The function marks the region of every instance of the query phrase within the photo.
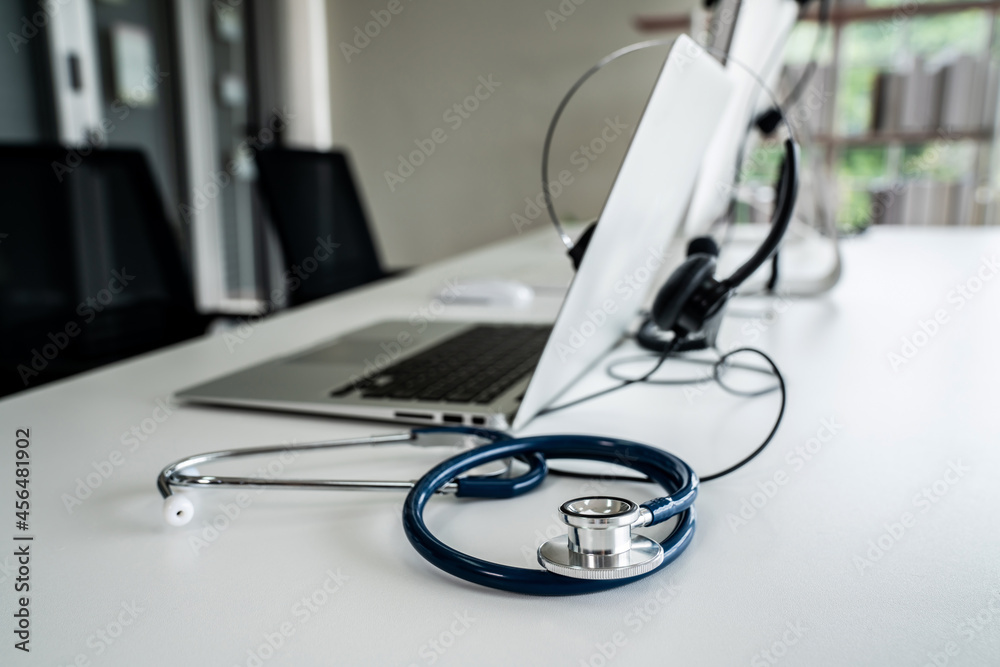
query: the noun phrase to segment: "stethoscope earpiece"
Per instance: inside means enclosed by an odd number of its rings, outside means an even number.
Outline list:
[[[190,522],[194,514],[194,507],[190,500],[182,494],[175,493],[164,499],[163,510],[164,519],[170,526],[183,526]]]

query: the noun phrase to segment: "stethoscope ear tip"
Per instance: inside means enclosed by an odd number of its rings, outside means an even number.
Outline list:
[[[165,522],[172,526],[183,526],[190,522],[193,517],[194,511],[193,505],[190,500],[182,495],[175,493],[165,498],[163,509]]]

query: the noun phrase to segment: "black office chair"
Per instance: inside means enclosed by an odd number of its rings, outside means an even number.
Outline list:
[[[12,393],[203,334],[209,319],[196,311],[191,282],[145,156],[137,150],[94,150],[78,159],[63,146],[0,146],[0,278],[0,395]]]
[[[256,159],[259,175],[259,189],[278,236],[287,271],[299,266],[300,271],[291,276],[307,275],[298,287],[287,290],[289,305],[299,305],[383,278],[389,274],[382,269],[348,159],[344,152],[321,152],[276,148],[257,152]],[[312,268],[318,248],[322,257],[326,256],[325,241],[337,244],[330,257],[317,262],[313,272],[302,271],[304,261]]]

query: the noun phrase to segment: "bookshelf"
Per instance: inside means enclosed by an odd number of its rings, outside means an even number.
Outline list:
[[[828,192],[822,195],[843,229],[859,229],[871,224],[999,224],[1000,212],[997,168],[1000,158],[993,138],[998,135],[996,104],[999,73],[997,36],[1000,1],[908,2],[895,5],[865,5],[862,0],[835,0],[830,13],[824,53],[810,89],[819,82],[829,94],[825,110],[798,127],[807,158],[824,170]],[[975,87],[982,101],[968,102],[977,118],[954,120],[962,107],[953,100],[963,71],[959,66],[974,60],[978,67]],[[928,20],[936,20],[932,31],[961,15],[958,20],[977,24],[979,45],[969,52],[971,35],[959,34],[933,40],[913,38],[927,32]],[[691,29],[691,16],[637,16],[633,24],[640,32],[679,32]],[[884,63],[855,63],[860,31],[864,31],[870,42],[866,48],[884,38],[887,48],[902,44]],[[800,15],[800,24],[816,24],[818,6],[814,3]],[[785,74],[782,79],[795,80],[802,67]],[[864,103],[857,91],[867,86],[868,102]],[[905,56],[911,60],[909,73],[900,64]],[[858,174],[857,163],[870,165]]]
[[[993,137],[993,132],[989,130],[965,130],[963,131],[921,132],[910,132],[872,133],[849,135],[815,135],[810,138],[810,142],[815,145],[828,146],[862,147],[881,146],[888,144],[918,144],[939,141],[964,141],[987,142],[991,141]]]
[[[984,8],[995,10],[1000,8],[1000,2],[982,1],[968,1],[924,3],[910,2],[892,6],[838,5],[836,1],[829,18],[831,24],[838,25],[859,21],[893,18],[901,13],[906,16],[930,16]],[[637,16],[634,21],[635,28],[642,32],[661,32],[685,30],[690,26],[691,16],[678,14],[662,16]],[[813,3],[811,10],[800,13],[800,20],[817,21],[818,11]]]

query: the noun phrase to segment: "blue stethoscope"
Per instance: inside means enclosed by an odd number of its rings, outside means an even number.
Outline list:
[[[164,500],[164,517],[172,525],[185,525],[195,512],[189,499],[172,487],[232,486],[277,487],[289,489],[409,489],[403,508],[403,526],[410,543],[429,563],[461,579],[492,588],[533,595],[574,595],[606,590],[644,578],[674,561],[690,543],[695,530],[694,502],[700,480],[687,463],[660,449],[619,439],[580,435],[553,435],[516,438],[494,430],[464,427],[419,428],[403,433],[364,438],[217,451],[192,456],[168,465],[160,474],[156,484]],[[568,532],[539,546],[537,557],[542,569],[529,569],[502,565],[470,556],[444,544],[429,531],[422,514],[433,494],[449,493],[459,497],[508,498],[519,496],[539,486],[548,474],[546,460],[575,459],[615,464],[640,471],[669,494],[640,504],[618,497],[588,497],[569,500],[559,508]],[[434,467],[415,482],[397,481],[267,479],[201,475],[194,466],[235,458],[366,445],[373,446],[405,443],[425,446],[458,445],[463,450]],[[659,543],[633,532],[634,528],[657,525],[677,516],[677,521],[670,533]]]

